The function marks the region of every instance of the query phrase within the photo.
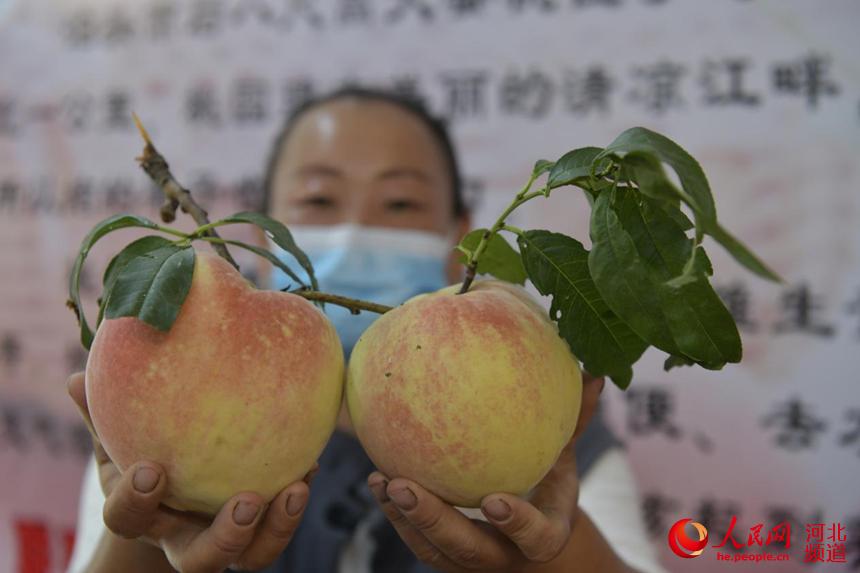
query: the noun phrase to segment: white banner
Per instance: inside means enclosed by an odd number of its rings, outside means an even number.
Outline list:
[[[450,118],[465,167],[476,226],[490,223],[525,181],[536,158],[554,159],[575,146],[604,145],[624,129],[639,124],[665,133],[698,157],[710,179],[721,220],[786,278],[782,285],[764,283],[745,272],[716,245],[708,242],[717,286],[740,325],[745,345],[744,362],[718,373],[689,368],[663,373],[661,353],[648,351],[628,392],[607,387],[608,421],[627,445],[641,489],[646,522],[666,568],[673,571],[860,571],[860,389],[860,59],[860,4],[850,0],[492,0],[409,1],[167,0],[8,0],[0,3],[0,270],[0,572],[61,571],[72,542],[78,488],[87,453],[87,434],[63,388],[64,377],[85,363],[71,312],[64,308],[68,274],[80,240],[94,222],[114,212],[129,211],[156,218],[159,198],[133,160],[142,147],[129,119],[135,110],[176,172],[216,217],[255,206],[268,145],[287,111],[306,98],[348,82],[378,84],[422,96],[435,111]],[[588,207],[580,192],[559,189],[549,201],[533,202],[513,217],[515,226],[562,231],[588,243]],[[696,559],[680,559],[665,542],[670,525],[687,516],[709,528],[709,548]],[[104,262],[132,235],[119,233],[96,248],[85,280],[87,307],[92,316]],[[788,563],[721,562],[719,551],[733,556],[788,552]],[[784,522],[791,526],[790,548],[767,542],[767,534]]]

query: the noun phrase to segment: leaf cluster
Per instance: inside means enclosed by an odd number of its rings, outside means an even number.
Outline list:
[[[89,350],[95,336],[87,321],[80,300],[79,287],[81,272],[91,248],[104,236],[119,229],[136,227],[161,232],[178,238],[172,240],[160,235],[147,235],[132,242],[111,259],[103,275],[103,293],[100,297],[96,330],[104,318],[135,317],[161,331],[168,331],[179,314],[182,305],[191,287],[195,265],[195,252],[192,246],[193,241],[198,240],[234,246],[245,249],[265,258],[292,278],[301,288],[317,290],[318,286],[310,260],[296,244],[289,230],[281,223],[262,214],[251,212],[242,212],[203,226],[189,234],[161,226],[147,218],[128,214],[115,215],[98,222],[83,240],[74,264],[69,283],[69,305],[77,312],[82,346]],[[261,228],[274,243],[291,255],[305,271],[310,281],[309,285],[299,278],[298,274],[281,259],[265,249],[238,241],[211,237],[206,233],[206,229],[238,223],[252,224]]]
[[[547,196],[556,188],[574,186],[584,190],[592,207],[589,230],[592,246],[590,251],[572,237],[543,230],[522,230],[496,224],[491,230],[480,229],[468,235],[458,248],[465,253],[473,253],[481,236],[490,241],[478,263],[477,271],[522,284],[527,277],[541,294],[551,297],[550,317],[558,323],[559,332],[591,375],[608,375],[618,387],[627,388],[632,378],[632,366],[651,345],[669,354],[664,367],[696,364],[712,370],[741,361],[742,343],[734,320],[710,284],[713,269],[701,241],[706,234],[712,237],[748,270],[770,281],[780,278],[744,245],[718,223],[715,204],[708,181],[699,163],[675,142],[648,129],[639,127],[626,130],[605,148],[587,147],[572,150],[555,161],[540,160],[534,166],[531,182],[546,174],[540,195]],[[492,230],[509,230],[516,235],[519,253]],[[668,177],[666,166],[676,173],[680,187]]]
[[[633,365],[651,345],[667,353],[665,368],[694,364],[714,370],[741,361],[742,345],[735,321],[710,284],[713,269],[701,241],[705,235],[711,236],[748,270],[768,280],[779,280],[776,274],[719,223],[710,186],[699,163],[671,139],[639,126],[625,131],[606,147],[584,147],[570,151],[555,161],[538,160],[526,185],[490,229],[478,229],[468,234],[457,247],[467,268],[465,292],[476,273],[490,274],[518,285],[530,280],[541,294],[551,297],[550,317],[557,323],[559,332],[590,374],[608,376],[622,389],[631,384]],[[84,316],[79,297],[79,279],[85,259],[97,240],[116,230],[134,226],[173,236],[147,235],[128,245],[111,260],[105,271],[96,328],[104,318],[135,317],[166,332],[174,322],[191,287],[195,265],[194,240],[243,248],[263,257],[291,277],[301,290],[319,290],[311,262],[284,225],[259,213],[244,212],[201,226],[191,234],[163,227],[146,218],[125,214],[110,217],[97,224],[83,240],[69,281],[70,305],[78,315],[83,346],[89,350],[94,335]],[[544,230],[523,230],[507,225],[505,218],[527,200],[544,197],[561,187],[575,187],[584,191],[591,207],[589,228],[591,251],[573,237]],[[212,235],[215,227],[241,223],[257,225],[306,272],[310,285],[278,256],[265,249]],[[518,251],[499,232],[514,233]],[[674,183],[666,169],[672,169],[680,185]],[[545,181],[536,191],[530,189],[539,179]],[[336,294],[316,297],[339,301]]]

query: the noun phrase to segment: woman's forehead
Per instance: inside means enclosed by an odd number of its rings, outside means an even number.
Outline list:
[[[429,127],[420,118],[392,103],[382,101],[344,98],[317,105],[306,112],[299,118],[284,144],[281,158],[294,166],[310,161],[335,161],[339,163],[353,161],[385,164],[386,169],[400,164],[425,168],[434,173],[443,173],[447,168],[441,146]]]

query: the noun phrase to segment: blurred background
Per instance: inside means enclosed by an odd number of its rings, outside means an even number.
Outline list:
[[[784,285],[768,284],[745,272],[714,243],[707,243],[716,270],[714,282],[738,322],[745,345],[744,362],[717,372],[686,368],[662,372],[662,353],[648,351],[626,393],[608,385],[605,394],[607,420],[627,446],[640,490],[645,521],[665,567],[671,571],[860,571],[860,48],[860,5],[856,1],[770,0],[181,0],[0,0],[0,477],[0,572],[62,572],[72,546],[79,484],[90,451],[89,436],[64,388],[65,377],[86,364],[73,314],[65,307],[68,274],[82,237],[96,221],[122,210],[157,219],[161,196],[133,160],[143,146],[130,121],[134,109],[177,174],[215,218],[257,206],[266,151],[286,112],[308,97],[349,83],[380,85],[419,97],[450,121],[463,160],[476,227],[491,223],[526,179],[536,158],[553,160],[574,147],[607,144],[625,128],[640,125],[668,134],[700,160],[710,180],[722,222],[785,277]],[[749,535],[761,525],[762,536],[786,520],[792,528],[789,563],[719,563],[713,549],[696,559],[678,559],[665,543],[669,526],[687,516],[708,526],[712,546],[724,538],[731,525],[741,553],[782,552],[783,547],[760,545]],[[588,243],[588,209],[582,193],[570,188],[515,212],[513,225],[562,231]],[[135,234],[119,232],[102,241],[92,254],[83,282],[87,312],[93,317],[104,265]],[[823,524],[824,536],[808,535],[808,524]]]

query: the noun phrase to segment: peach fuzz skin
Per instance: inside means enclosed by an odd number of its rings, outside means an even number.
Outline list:
[[[310,470],[333,431],[342,396],[344,369],[343,351],[333,326],[320,310],[298,295],[256,289],[224,260],[212,254],[197,252],[192,286],[170,331],[162,332],[133,317],[104,320],[96,334],[86,367],[86,394],[94,428],[107,453],[121,470],[142,459],[157,462],[166,468],[169,492],[166,504],[175,509],[215,514],[230,497],[242,491],[254,491],[270,501],[285,486],[300,479]]]
[[[542,307],[532,300],[523,288],[499,281],[478,281],[465,295],[458,295],[459,285],[416,297],[382,316],[361,336],[350,358],[347,377],[347,404],[355,431],[373,462],[386,476],[410,478],[456,506],[477,507],[485,495],[501,491],[523,496],[545,476],[573,435],[581,406],[582,375],[577,361]]]

